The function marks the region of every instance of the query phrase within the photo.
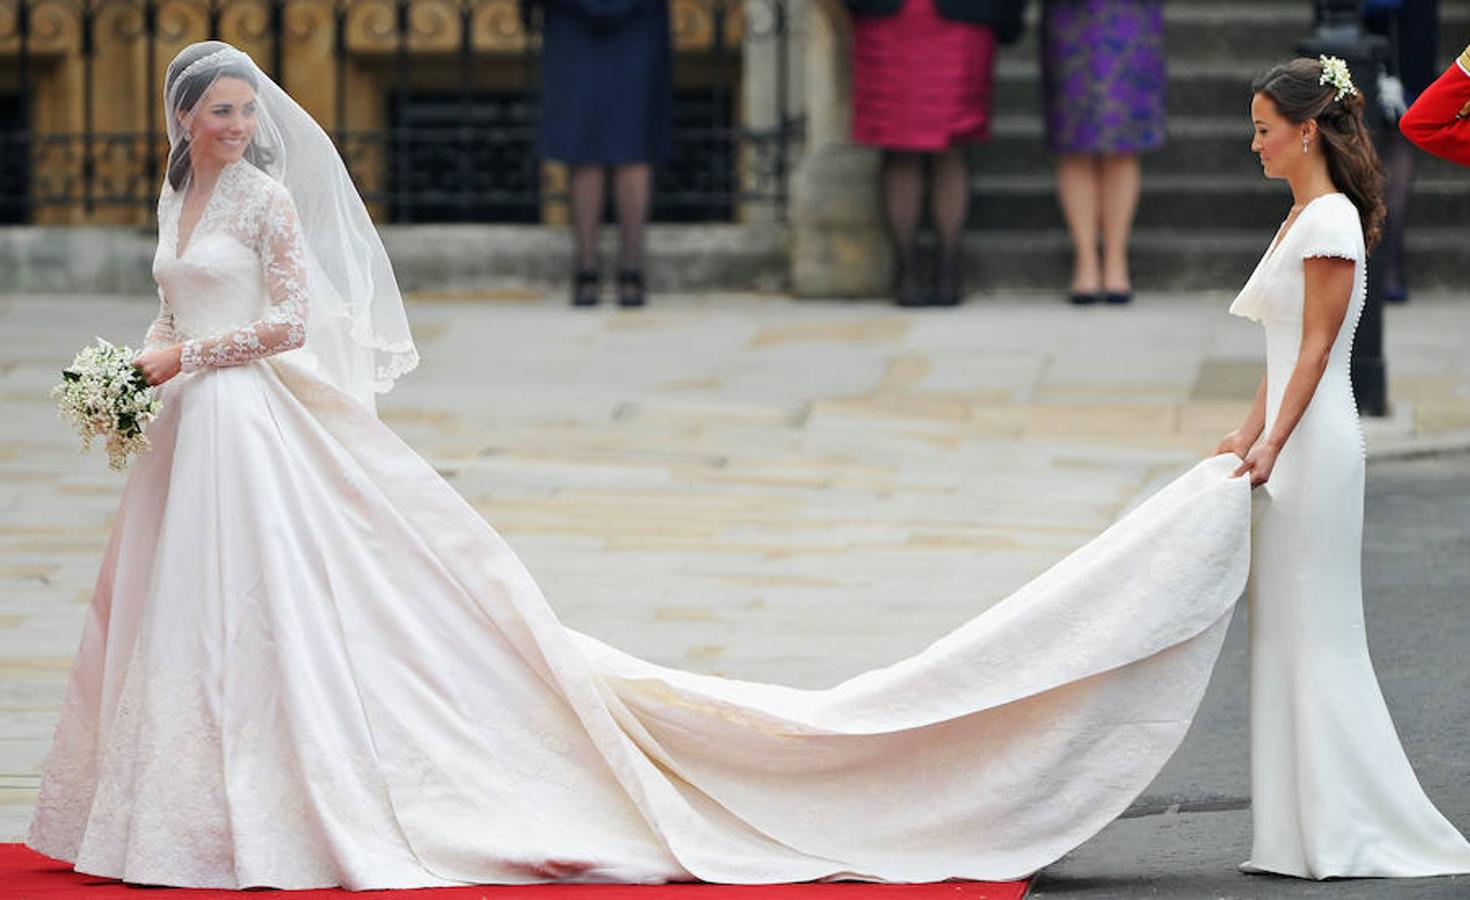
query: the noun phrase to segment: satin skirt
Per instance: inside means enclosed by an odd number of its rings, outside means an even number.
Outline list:
[[[1435,807],[1422,789],[1399,740],[1370,659],[1364,620],[1361,568],[1365,464],[1361,434],[1345,355],[1335,357],[1279,456],[1263,496],[1257,498],[1249,597],[1251,662],[1250,690],[1253,851],[1244,869],[1306,878],[1423,876],[1470,872],[1470,844]],[[1268,434],[1295,363],[1295,334],[1274,342],[1268,355]]]
[[[136,461],[115,520],[42,785],[28,844],[87,873],[144,883],[200,887],[395,888],[463,883],[698,880],[759,884],[845,877],[908,882],[1026,877],[1097,832],[1144,789],[1180,742],[1195,712],[1249,568],[1250,491],[1225,456],[1201,463],[1067,559],[917,655],[819,691],[688,674],[646,663],[562,626],[512,549],[432,469],[368,411],[291,362],[279,359],[181,376],[166,386],[164,411],[150,431],[155,449]]]

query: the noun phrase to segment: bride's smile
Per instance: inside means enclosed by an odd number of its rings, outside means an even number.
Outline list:
[[[200,111],[190,116],[185,124],[191,145],[191,153],[196,163],[218,168],[241,159],[253,139],[258,123],[258,102],[253,87],[241,78],[221,77],[214,82],[199,105]]]

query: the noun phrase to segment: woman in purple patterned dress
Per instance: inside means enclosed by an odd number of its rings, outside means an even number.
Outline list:
[[[1058,156],[1058,191],[1075,252],[1070,298],[1074,303],[1129,302],[1132,290],[1127,254],[1128,240],[1142,184],[1138,154],[1159,149],[1165,144],[1165,67],[1162,0],[1045,0],[1043,12],[1041,47],[1048,148]]]

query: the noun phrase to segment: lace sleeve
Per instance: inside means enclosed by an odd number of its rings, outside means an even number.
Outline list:
[[[305,250],[294,205],[289,194],[283,189],[274,193],[266,207],[256,244],[268,293],[268,308],[262,319],[222,336],[185,342],[182,353],[182,371],[192,371],[200,368],[238,365],[298,348],[305,344],[307,279]]]
[[[177,341],[172,312],[161,287],[158,291],[160,304],[158,314],[148,328],[144,341],[145,352],[160,349],[174,345]]]

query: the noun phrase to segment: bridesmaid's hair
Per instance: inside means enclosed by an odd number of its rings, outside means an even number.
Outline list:
[[[181,83],[176,83],[190,64],[219,49],[219,44],[201,44],[182,52],[171,66],[165,83],[164,94],[166,98],[176,92],[177,100],[172,114],[178,115],[190,112],[217,78],[234,77],[247,83],[253,88],[258,88],[258,79],[252,67],[240,62],[228,62],[218,67],[210,68],[188,75]],[[182,190],[191,172],[190,150],[188,141],[179,140],[171,151],[167,169],[167,179],[175,191]],[[245,152],[244,158],[262,169],[273,161],[273,153],[252,140]]]
[[[1256,78],[1251,90],[1271,100],[1280,114],[1295,125],[1315,119],[1326,157],[1329,175],[1335,187],[1346,195],[1357,208],[1366,248],[1371,249],[1379,239],[1385,212],[1382,200],[1384,177],[1377,153],[1364,121],[1365,102],[1361,93],[1345,95],[1338,101],[1336,86],[1321,83],[1322,67],[1318,60],[1298,58],[1272,68]]]

